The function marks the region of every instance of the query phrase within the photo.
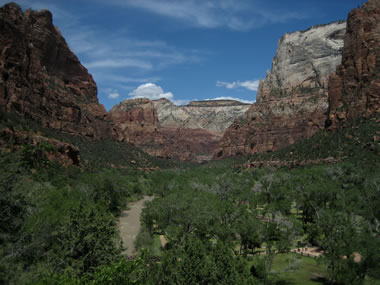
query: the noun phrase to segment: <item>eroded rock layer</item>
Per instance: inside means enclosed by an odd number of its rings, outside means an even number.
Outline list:
[[[98,104],[97,93],[97,87],[92,77],[70,49],[58,29],[52,24],[52,15],[48,10],[36,11],[28,10],[24,13],[17,4],[11,3],[0,8],[0,106],[9,112],[18,112],[27,118],[35,120],[44,126],[75,134],[96,138],[110,138],[115,136],[114,129],[106,117],[106,112],[103,105]]]
[[[148,99],[143,98],[126,100],[114,107],[108,114],[118,128],[123,140],[127,141],[136,145],[151,155],[164,158],[176,158],[181,160],[194,161],[200,162],[211,158],[222,135],[221,133],[212,131],[202,127],[200,123],[205,121],[205,118],[198,117],[199,123],[193,118],[189,120],[189,113],[178,107],[169,101],[164,99],[152,102]],[[216,112],[209,106],[208,106],[208,113]],[[208,126],[215,126],[217,123],[209,122]],[[208,115],[210,120],[211,115]]]
[[[257,102],[251,106],[244,116],[235,121],[226,131],[215,154],[216,158],[244,154],[252,154],[260,152],[274,151],[301,139],[308,138],[320,129],[324,128],[328,103],[327,83],[329,76],[340,62],[346,23],[341,21],[323,25],[315,26],[305,31],[286,34],[280,39],[277,51],[272,63],[272,72],[268,71],[266,79],[261,81],[257,94]]]
[[[234,121],[236,119],[243,115],[249,108],[251,105],[232,100],[220,100],[198,101],[190,102],[188,105],[178,106],[166,99],[152,101],[157,110],[159,121],[161,126],[172,128],[204,129],[212,132],[222,134]]]
[[[347,25],[347,32],[344,39],[344,49],[343,53],[342,64],[338,66],[336,73],[330,76],[329,85],[329,107],[328,124],[335,128],[339,122],[353,119],[357,117],[367,117],[375,113],[380,113],[380,1],[376,0],[369,0],[363,7],[355,9],[349,13]]]

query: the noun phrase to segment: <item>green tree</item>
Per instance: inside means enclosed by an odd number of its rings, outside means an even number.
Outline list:
[[[61,226],[53,236],[55,242],[53,250],[54,254],[53,259],[54,266],[58,269],[63,272],[67,270],[71,271],[76,275],[80,275],[88,272],[92,272],[98,266],[114,262],[118,258],[122,248],[116,244],[117,238],[114,218],[107,210],[104,204],[87,205],[80,201],[79,205],[74,207],[66,221],[63,222]]]
[[[209,241],[202,240],[193,235],[189,235],[184,239],[182,244],[177,245],[164,253],[161,259],[161,263],[157,264],[150,275],[151,279],[149,284],[253,284],[253,278],[250,274],[246,262],[238,257],[235,257],[230,249],[222,243],[219,242],[214,245]]]
[[[357,252],[358,248],[358,234],[360,228],[356,217],[339,211],[331,210],[322,210],[317,223],[318,230],[322,233],[321,238],[321,246],[324,252],[323,256],[328,266],[329,278],[334,282],[346,284],[356,284],[357,275],[354,269],[354,252]]]

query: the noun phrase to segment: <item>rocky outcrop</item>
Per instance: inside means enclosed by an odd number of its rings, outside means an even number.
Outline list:
[[[158,118],[161,126],[172,128],[204,129],[215,133],[222,134],[234,121],[245,113],[251,105],[232,100],[220,100],[198,101],[190,102],[188,105],[180,106],[175,105],[167,99],[153,100],[153,102],[158,114]]]
[[[70,49],[58,29],[52,24],[52,15],[48,10],[36,11],[28,10],[24,13],[17,4],[11,3],[0,8],[0,25],[1,29],[0,40],[0,107],[9,112],[16,112],[45,126],[74,134],[81,135],[98,139],[115,137],[115,131],[108,120],[104,106],[97,103],[97,87],[92,77]]]
[[[335,22],[330,24],[315,26],[305,31],[297,32],[284,35],[279,42],[277,52],[272,63],[272,72],[267,72],[266,80],[260,81],[256,103],[252,105],[245,115],[234,122],[226,131],[215,154],[217,158],[228,156],[274,151],[301,139],[308,138],[320,129],[324,129],[326,114],[328,107],[328,94],[327,86],[329,75],[334,71],[341,60],[341,54],[343,46],[343,38],[346,26],[345,22]]]
[[[338,67],[335,74],[331,75],[329,81],[329,111],[327,125],[335,128],[341,122],[348,121],[358,117],[367,117],[380,112],[380,7],[380,2],[377,0],[370,0],[360,8],[354,9],[349,15],[347,25],[347,31],[344,40],[344,48],[342,62]]]

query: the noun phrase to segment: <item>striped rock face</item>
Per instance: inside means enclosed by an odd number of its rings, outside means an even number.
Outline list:
[[[273,151],[293,143],[298,140],[308,138],[317,131],[325,127],[326,115],[328,108],[328,85],[329,75],[335,71],[337,65],[341,62],[344,36],[347,23],[341,21],[323,25],[315,26],[305,31],[299,31],[285,35],[280,39],[276,55],[272,63],[272,72],[268,71],[266,79],[261,81],[258,89],[257,100],[250,108],[245,115],[237,120],[226,130],[215,153],[216,158]]]

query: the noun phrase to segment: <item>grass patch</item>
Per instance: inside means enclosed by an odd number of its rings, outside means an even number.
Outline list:
[[[287,254],[280,254],[275,256],[273,264],[271,273],[276,274],[279,279],[285,281],[290,284],[314,285],[319,283],[323,284],[323,277],[327,276],[327,272],[325,266],[319,263],[316,258],[308,257],[292,253]]]

